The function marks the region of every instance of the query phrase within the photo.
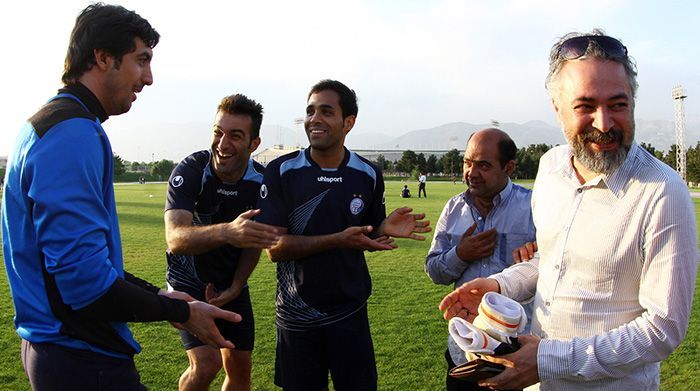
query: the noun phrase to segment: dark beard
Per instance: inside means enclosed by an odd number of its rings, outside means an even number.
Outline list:
[[[580,135],[576,135],[573,140],[569,140],[573,154],[580,163],[589,170],[601,174],[609,175],[619,167],[624,161],[631,146],[624,144],[624,135],[622,130],[618,129],[612,129],[605,133],[592,129]],[[586,146],[592,142],[604,144],[616,142],[621,146],[613,151],[606,151],[596,152]]]

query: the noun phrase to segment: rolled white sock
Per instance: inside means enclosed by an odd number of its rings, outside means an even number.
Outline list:
[[[508,337],[515,337],[524,330],[527,324],[527,316],[523,307],[518,302],[500,294],[495,292],[488,292],[483,297],[478,310],[478,315],[475,319],[473,325],[489,334],[491,336],[502,342],[508,342]]]
[[[449,333],[460,348],[467,353],[475,353],[494,354],[495,350],[501,343],[476,326],[461,318],[456,317],[449,320],[448,328]]]

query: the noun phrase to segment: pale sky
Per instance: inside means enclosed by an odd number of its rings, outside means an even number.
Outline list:
[[[357,123],[349,137],[361,137],[363,133],[381,133],[397,136],[411,130],[429,128],[451,122],[487,123],[491,120],[522,123],[534,119],[556,124],[544,85],[549,49],[558,37],[570,31],[588,31],[597,26],[624,42],[639,68],[636,118],[651,120],[674,120],[671,87],[681,83],[687,91],[686,116],[689,122],[700,122],[700,7],[697,1],[497,1],[353,1],[215,1],[123,1],[119,3],[147,18],[162,36],[153,59],[154,84],[144,89],[128,114],[110,118],[105,124],[115,152],[128,160],[150,161],[165,158],[178,161],[189,153],[209,146],[209,136],[216,106],[223,96],[239,91],[260,102],[266,110],[263,125],[294,128],[294,119],[303,116],[308,88],[323,77],[341,80],[358,93],[360,107]],[[9,154],[21,124],[61,87],[60,79],[68,39],[76,16],[89,2],[64,0],[60,1],[7,2],[0,17],[0,35],[4,52],[0,72],[4,76],[5,92],[0,97],[0,157]],[[262,134],[264,144],[271,144],[276,135],[269,131]]]

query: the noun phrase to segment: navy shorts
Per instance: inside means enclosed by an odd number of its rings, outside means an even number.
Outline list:
[[[87,350],[74,349],[51,343],[31,343],[22,339],[21,359],[32,389],[37,390],[59,391],[68,390],[128,391],[145,391],[146,387],[141,382],[132,358],[119,359]]]
[[[330,372],[334,388],[339,391],[350,390],[368,390],[373,391],[377,389],[377,374],[373,346],[370,331],[366,304],[358,311],[346,318],[332,324],[302,331],[291,331],[277,327],[277,343],[275,369],[275,384],[287,391],[299,390],[310,391],[321,390],[328,385],[328,373]]]
[[[235,346],[236,350],[245,351],[252,351],[254,347],[254,343],[255,329],[253,311],[248,286],[245,286],[237,298],[221,307],[223,309],[237,313],[243,317],[240,323],[234,323],[217,319],[216,324],[220,332],[225,339],[231,341]],[[206,345],[186,330],[179,330],[182,343],[186,350]],[[190,292],[186,292],[198,300],[204,300],[204,292],[194,295]]]

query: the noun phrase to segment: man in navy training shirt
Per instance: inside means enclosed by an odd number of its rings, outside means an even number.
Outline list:
[[[329,370],[335,389],[372,390],[377,388],[376,367],[368,320],[366,302],[371,292],[371,282],[364,256],[364,250],[390,250],[396,247],[390,236],[424,240],[418,233],[429,232],[429,222],[422,220],[425,214],[411,214],[411,208],[399,208],[385,218],[384,185],[381,171],[369,161],[344,147],[345,137],[355,124],[358,109],[355,92],[338,81],[324,80],[312,87],[307,99],[305,128],[311,147],[275,159],[266,168],[259,204],[262,213],[257,220],[279,227],[282,236],[278,244],[267,251],[270,257],[277,265],[277,350],[274,383],[286,390],[321,390],[327,388]]]
[[[520,246],[535,239],[535,230],[530,205],[531,191],[512,183],[509,177],[515,168],[516,145],[506,133],[498,129],[488,128],[473,133],[469,138],[464,157],[464,181],[469,185],[466,191],[456,195],[447,202],[436,225],[434,238],[426,260],[425,269],[432,281],[438,284],[459,286],[477,277],[487,277],[513,264],[512,252]],[[447,371],[466,362],[465,354],[449,336],[446,355]],[[446,375],[446,387],[447,391],[482,390],[477,384],[452,378]],[[530,312],[532,306],[527,304],[526,309]]]
[[[279,238],[275,228],[252,220],[260,211],[255,209],[264,168],[249,158],[260,144],[259,133],[264,110],[261,105],[241,94],[224,97],[218,107],[212,131],[210,149],[196,152],[183,159],[173,171],[169,181],[165,211],[165,232],[168,245],[167,260],[167,283],[174,289],[242,315],[241,323],[219,322],[218,327],[223,336],[235,344],[235,349],[219,349],[205,344],[186,330],[180,331],[190,364],[179,380],[180,390],[207,390],[223,364],[226,374],[222,390],[250,390],[251,359],[254,341],[254,321],[247,281],[259,259],[261,248],[270,248]]]
[[[177,292],[166,293],[124,271],[120,235],[113,188],[113,161],[110,143],[101,125],[110,116],[127,112],[139,92],[153,81],[150,65],[153,47],[158,43],[159,34],[139,15],[122,7],[97,3],[86,7],[78,17],[71,36],[62,79],[66,86],[31,118],[20,131],[8,165],[6,187],[2,202],[2,226],[4,259],[15,310],[14,323],[22,341],[22,362],[33,390],[81,390],[144,389],[132,358],[140,349],[126,323],[165,320],[174,322],[213,346],[233,348],[215,328],[215,318],[236,322],[240,316]]]

